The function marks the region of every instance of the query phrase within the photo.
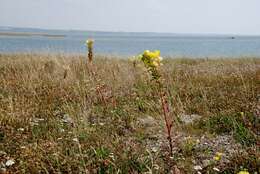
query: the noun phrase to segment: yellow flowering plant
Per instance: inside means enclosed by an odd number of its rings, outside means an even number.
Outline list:
[[[162,57],[160,55],[160,51],[158,50],[153,51],[145,50],[142,54],[138,56],[138,59],[143,62],[145,66],[151,74],[152,78],[153,79],[158,80],[160,77],[160,75],[158,71],[159,66],[161,66],[162,65],[161,60],[162,62]]]
[[[161,77],[159,70],[159,68],[162,64],[161,62],[163,58],[160,55],[160,51],[158,50],[152,51],[146,50],[142,53],[144,54],[139,55],[138,58],[140,61],[144,63],[144,65],[150,74],[152,78],[152,80],[156,80],[155,81],[158,86],[159,93],[161,102],[164,119],[167,132],[167,139],[169,143],[169,153],[171,158],[173,155],[173,149],[171,133],[172,127],[172,123],[173,123],[170,117],[170,112],[167,98],[164,89]]]
[[[223,155],[223,153],[217,152],[213,158],[215,161],[220,161]]]
[[[91,63],[93,59],[93,48],[94,40],[93,39],[89,39],[86,41],[86,45],[88,49],[88,61]]]
[[[107,90],[108,90],[105,84],[101,84],[100,81],[102,80],[98,78],[97,75],[97,71],[95,66],[92,66],[93,56],[93,49],[94,41],[93,39],[90,39],[86,40],[86,46],[88,50],[88,61],[90,66],[87,66],[90,74],[93,78],[93,80],[96,84],[96,93],[98,94],[97,96],[99,97],[100,101],[102,101],[105,106],[105,110],[107,107],[107,99],[104,94],[106,91]]]
[[[94,40],[92,39],[88,39],[86,42],[86,43],[88,47],[92,47],[94,42]]]

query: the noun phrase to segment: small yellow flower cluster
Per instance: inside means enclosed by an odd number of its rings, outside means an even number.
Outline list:
[[[247,171],[241,171],[237,174],[251,174]]]
[[[223,154],[224,153],[217,152],[213,159],[216,161],[222,160],[221,159],[221,158]]]
[[[152,51],[146,50],[145,52],[138,57],[145,65],[148,68],[156,68],[161,65],[162,57],[160,57],[160,51],[158,50]]]
[[[146,69],[147,69],[151,76],[153,80],[159,80],[161,76],[159,72],[158,67],[162,65],[161,60],[162,62],[162,57],[160,56],[160,52],[159,50],[151,51],[147,50],[142,53],[142,54],[137,57],[135,57],[129,60],[132,61],[134,63],[134,67],[138,61],[143,62],[144,65]]]
[[[86,41],[86,45],[90,48],[93,46],[94,40],[93,39],[89,39]]]

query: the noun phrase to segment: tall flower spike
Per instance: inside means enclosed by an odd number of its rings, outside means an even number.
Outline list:
[[[93,59],[93,48],[94,40],[92,39],[88,39],[86,42],[86,43],[88,50],[88,61],[91,63]]]

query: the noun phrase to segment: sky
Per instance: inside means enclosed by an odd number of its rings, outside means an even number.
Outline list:
[[[260,0],[0,0],[0,26],[25,27],[52,29],[74,29],[85,30],[108,31],[146,32],[188,33],[213,34],[237,34],[260,35]]]

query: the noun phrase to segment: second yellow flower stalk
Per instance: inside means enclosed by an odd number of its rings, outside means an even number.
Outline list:
[[[88,62],[91,63],[92,63],[93,59],[93,48],[94,40],[92,39],[88,39],[86,42],[86,43],[88,50]]]

